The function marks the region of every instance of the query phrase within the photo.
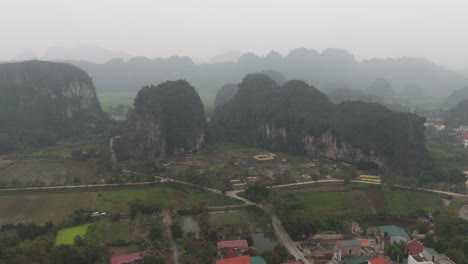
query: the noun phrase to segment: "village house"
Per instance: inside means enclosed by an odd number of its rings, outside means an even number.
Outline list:
[[[137,253],[133,253],[125,255],[115,256],[111,258],[111,264],[127,264],[137,262],[141,260],[142,260],[142,254],[138,252]]]
[[[221,241],[217,243],[218,253],[218,259],[223,259],[232,258],[244,255],[244,251],[245,252],[249,249],[248,242],[245,240],[232,240],[230,241]]]
[[[417,255],[423,253],[424,248],[422,243],[418,241],[413,239],[413,240],[407,243],[406,246],[406,250],[408,255]]]
[[[238,257],[224,259],[221,259],[217,261],[217,264],[251,264],[250,256],[242,256]]]
[[[218,260],[217,263],[218,264],[267,264],[263,258],[264,257],[258,256],[240,256],[238,257],[230,258]]]
[[[380,226],[379,228],[379,232],[377,236],[378,241],[382,243],[389,244],[398,243],[396,244],[403,242],[403,243],[407,243],[410,239],[409,235],[407,233],[403,228],[395,226]]]
[[[377,254],[372,247],[370,247],[368,240],[337,240],[334,251],[332,261],[333,263],[337,263],[344,259],[351,258],[359,256],[374,256]]]

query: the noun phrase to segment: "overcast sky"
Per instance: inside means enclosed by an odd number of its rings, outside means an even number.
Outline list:
[[[460,68],[468,65],[468,0],[286,0],[169,0],[165,1],[147,0],[0,0],[0,60],[10,59],[29,49],[40,56],[48,47],[58,46],[69,47],[85,44],[125,51],[133,55],[143,55],[149,57],[166,57],[172,55],[186,55],[198,58],[208,58],[228,50],[253,51],[261,56],[274,49],[285,56],[289,50],[300,47],[322,50],[329,47],[346,49],[359,59],[377,57],[381,58],[407,56],[425,57],[439,64],[453,68]]]

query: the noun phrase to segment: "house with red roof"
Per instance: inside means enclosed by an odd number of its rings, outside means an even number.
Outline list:
[[[337,263],[345,259],[361,256],[372,256],[377,255],[374,249],[370,245],[368,240],[337,240],[334,251],[333,257],[332,259],[333,263]]]
[[[143,256],[142,255],[140,252],[136,252],[138,253],[134,253],[125,255],[115,256],[111,258],[111,264],[130,264],[136,261],[141,260]]]
[[[217,264],[251,264],[251,261],[250,256],[241,256],[239,257],[229,258],[225,259],[221,259],[217,261]]]
[[[388,260],[386,258],[380,257],[379,258],[369,259],[368,262],[370,264],[389,264]]]
[[[221,241],[217,243],[218,253],[218,258],[231,258],[241,256],[249,249],[248,242],[245,240],[233,240],[229,241]]]
[[[408,256],[409,255],[417,255],[421,254],[424,250],[424,247],[422,243],[418,241],[413,239],[414,240],[412,240],[406,244],[406,248]]]

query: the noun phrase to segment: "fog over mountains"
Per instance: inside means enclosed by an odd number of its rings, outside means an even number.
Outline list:
[[[317,87],[326,93],[339,88],[348,88],[362,90],[367,88],[377,79],[382,78],[388,81],[396,92],[403,92],[408,88],[420,88],[424,96],[446,96],[454,90],[462,88],[468,83],[467,78],[454,71],[448,70],[423,58],[403,57],[396,59],[376,59],[357,61],[351,53],[341,49],[327,49],[321,53],[311,49],[299,48],[291,51],[284,57],[277,52],[272,51],[262,58],[252,53],[245,53],[235,62],[227,62],[196,64],[188,57],[174,56],[167,58],[150,59],[145,57],[134,57],[126,61],[122,59],[114,59],[102,64],[93,63],[84,61],[62,60],[82,68],[92,76],[98,91],[130,91],[135,92],[145,85],[162,83],[167,80],[186,79],[201,93],[215,93],[224,85],[230,83],[240,83],[246,74],[269,70],[278,71],[288,79],[296,79],[303,80]]]

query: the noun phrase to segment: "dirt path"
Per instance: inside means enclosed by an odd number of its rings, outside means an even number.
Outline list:
[[[179,264],[178,257],[178,249],[173,237],[172,232],[170,227],[172,223],[172,218],[170,214],[169,210],[164,210],[163,213],[164,221],[166,228],[165,233],[166,239],[167,239],[169,243],[171,248],[174,255],[174,264]]]

